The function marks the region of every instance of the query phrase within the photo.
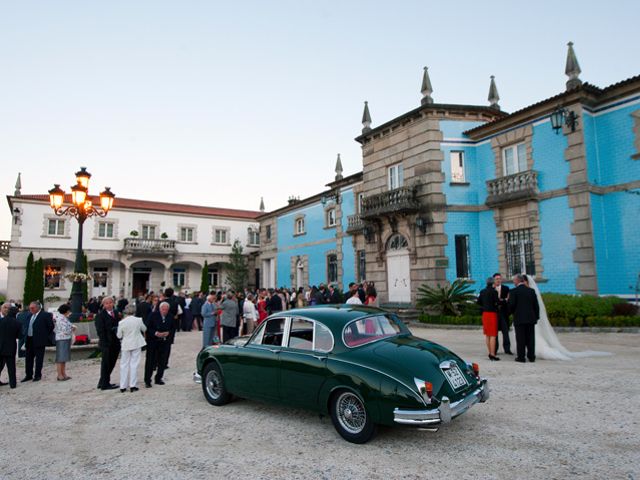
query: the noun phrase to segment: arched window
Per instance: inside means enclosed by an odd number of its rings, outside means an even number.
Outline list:
[[[408,242],[405,237],[400,234],[393,234],[389,239],[387,243],[387,250],[400,250],[408,248]]]

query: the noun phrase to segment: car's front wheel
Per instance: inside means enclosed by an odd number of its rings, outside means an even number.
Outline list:
[[[214,361],[205,366],[202,377],[202,385],[204,396],[211,405],[222,406],[230,401],[230,395],[227,391],[225,386],[223,377],[219,367]]]
[[[359,396],[352,392],[347,390],[342,390],[333,395],[330,409],[332,421],[339,434],[346,440],[353,443],[362,444],[370,440],[376,434],[376,426],[373,422],[366,409],[364,403]]]

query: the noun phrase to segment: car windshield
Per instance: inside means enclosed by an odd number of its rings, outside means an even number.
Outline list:
[[[397,322],[385,315],[376,315],[356,320],[346,325],[343,332],[343,339],[346,346],[350,347],[354,347],[373,342],[385,338],[395,336],[403,332],[403,330]]]

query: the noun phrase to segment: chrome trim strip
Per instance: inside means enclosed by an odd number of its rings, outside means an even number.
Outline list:
[[[358,363],[337,358],[332,355],[331,360],[358,366],[378,373],[392,379],[402,385],[413,394],[413,396],[419,400],[422,404],[426,406],[425,402],[421,395],[420,395],[407,384],[397,379],[389,374],[382,371],[369,366],[363,365]]]
[[[199,384],[203,383],[202,382],[202,379],[200,375],[196,372],[194,372],[193,375],[193,379],[194,383]]]
[[[449,423],[451,420],[464,413],[475,404],[485,402],[489,397],[489,385],[487,379],[482,379],[480,387],[475,390],[466,397],[452,404],[446,396],[441,399],[441,404],[438,408],[427,410],[414,410],[394,409],[394,422],[399,424],[417,426],[426,426]]]

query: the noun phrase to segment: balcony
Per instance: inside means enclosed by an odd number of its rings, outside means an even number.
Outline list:
[[[377,217],[383,215],[399,213],[412,213],[420,210],[420,204],[416,196],[415,188],[411,187],[401,187],[396,189],[378,194],[373,195],[363,198],[362,202],[361,217],[364,220]]]
[[[353,234],[362,231],[364,227],[364,223],[359,213],[354,215],[347,216],[347,228],[346,232],[349,234]]]
[[[156,255],[172,255],[176,253],[176,240],[160,239],[142,239],[130,237],[124,239],[124,245],[123,252],[131,255],[133,254]]]
[[[529,170],[487,181],[487,187],[488,195],[485,204],[490,207],[502,205],[515,202],[530,200],[536,200],[538,195],[537,171]]]
[[[7,259],[8,259],[9,255],[10,241],[6,240],[2,240],[1,242],[0,240],[0,258]]]

